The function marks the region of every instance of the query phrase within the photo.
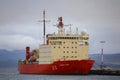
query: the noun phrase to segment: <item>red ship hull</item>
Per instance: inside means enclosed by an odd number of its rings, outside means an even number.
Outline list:
[[[69,61],[57,61],[51,64],[20,64],[18,65],[18,69],[21,74],[87,74],[90,70],[91,69],[93,64],[94,64],[94,60],[78,60],[80,61],[76,60],[73,60]]]

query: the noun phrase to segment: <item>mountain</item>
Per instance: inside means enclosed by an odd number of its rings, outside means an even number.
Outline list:
[[[25,51],[23,50],[19,50],[9,51],[2,49],[0,49],[0,67],[16,67],[19,59],[25,59]]]
[[[104,60],[103,64],[111,68],[116,69],[120,69],[120,53],[116,53],[112,54],[104,54],[103,56],[103,60]],[[94,67],[98,68],[101,64],[101,54],[90,54],[90,58],[95,60],[95,62]]]

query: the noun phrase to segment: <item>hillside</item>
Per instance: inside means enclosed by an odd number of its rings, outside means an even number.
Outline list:
[[[0,50],[0,67],[16,67],[19,59],[24,59],[25,57],[25,51],[23,50],[18,50],[10,51],[4,50]]]
[[[120,69],[120,53],[115,53],[113,54],[104,54],[104,65],[105,65],[114,69]],[[90,58],[95,60],[95,62],[94,67],[98,68],[101,64],[101,55],[99,54],[92,54],[91,53]]]

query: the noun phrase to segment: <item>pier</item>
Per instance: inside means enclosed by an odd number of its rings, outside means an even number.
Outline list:
[[[89,74],[104,75],[116,75],[120,76],[120,70],[103,70],[97,69],[95,70],[90,70]]]

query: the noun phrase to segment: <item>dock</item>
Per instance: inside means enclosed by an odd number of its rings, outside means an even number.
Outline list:
[[[89,74],[104,75],[116,75],[120,76],[120,70],[103,70],[97,69],[95,70],[90,70]]]

